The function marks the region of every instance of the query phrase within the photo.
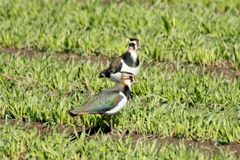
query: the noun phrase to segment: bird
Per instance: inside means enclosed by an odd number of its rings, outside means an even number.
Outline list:
[[[120,111],[126,104],[129,98],[128,98],[131,91],[131,84],[137,82],[138,82],[135,78],[134,74],[127,72],[120,72],[121,74],[121,78],[120,83],[118,83],[114,86],[101,92],[96,95],[91,99],[90,100],[79,107],[76,108],[68,111],[68,112],[72,117],[80,115],[89,114],[98,114],[109,115],[110,117],[110,126],[104,119],[103,121],[107,124],[111,131],[113,131],[113,127],[112,120],[113,115]]]
[[[121,79],[121,73],[119,72],[129,72],[133,74],[135,75],[136,77],[140,70],[140,62],[138,57],[137,50],[141,50],[140,46],[140,42],[138,39],[134,38],[129,38],[128,46],[128,50],[120,56],[113,59],[108,68],[100,72],[99,77],[101,78],[106,77],[110,79],[111,81],[119,83],[119,82]]]

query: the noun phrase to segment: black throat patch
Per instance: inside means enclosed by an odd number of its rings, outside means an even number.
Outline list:
[[[128,52],[122,55],[123,57],[122,56],[124,63],[125,63],[130,67],[138,67],[139,63],[139,61],[138,57],[136,61],[134,61],[134,60],[131,56],[130,52]]]
[[[127,98],[128,100],[130,98],[129,94],[130,96],[130,88],[126,85],[125,84],[123,91],[124,94]]]

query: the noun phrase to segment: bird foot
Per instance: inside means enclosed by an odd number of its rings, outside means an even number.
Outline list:
[[[112,129],[111,130],[110,134],[113,135],[118,135],[118,132],[116,130]]]
[[[126,129],[122,132],[116,131],[115,129],[111,129],[111,130],[110,134],[113,135],[118,135],[125,136],[129,134],[129,130],[127,129]]]
[[[128,129],[125,129],[122,133],[122,135],[128,135],[129,133]]]

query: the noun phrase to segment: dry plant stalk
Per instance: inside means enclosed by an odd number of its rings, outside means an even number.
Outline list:
[[[30,80],[36,82],[40,85],[43,86],[44,84],[32,78],[20,76],[12,75],[8,75],[1,73],[2,76],[8,79],[13,80],[20,83],[21,84],[26,84],[22,81],[21,81],[11,78],[14,77],[24,79]]]

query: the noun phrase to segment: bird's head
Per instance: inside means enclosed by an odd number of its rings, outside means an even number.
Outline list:
[[[132,83],[139,82],[138,79],[137,81],[134,75],[134,74],[127,72],[121,72],[121,82],[119,82],[125,85],[131,86]]]
[[[129,40],[128,47],[129,50],[135,50],[133,51],[141,50],[140,45],[140,41],[138,39],[134,38],[130,38]]]

